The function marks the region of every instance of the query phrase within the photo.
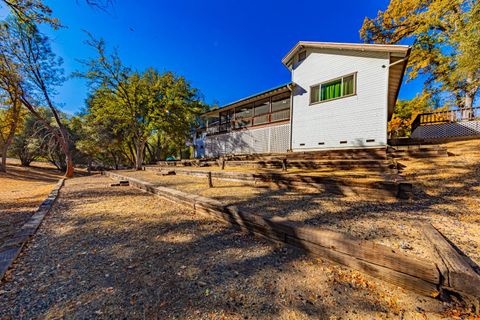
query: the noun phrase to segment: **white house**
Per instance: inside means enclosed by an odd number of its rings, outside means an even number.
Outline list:
[[[292,82],[245,98],[204,114],[206,127],[197,131],[196,144],[203,145],[199,153],[209,157],[228,154],[277,153],[290,151],[325,150],[344,148],[360,148],[383,147],[387,145],[387,124],[392,114],[402,81],[410,50],[409,46],[310,42],[299,42],[281,61],[292,73]]]

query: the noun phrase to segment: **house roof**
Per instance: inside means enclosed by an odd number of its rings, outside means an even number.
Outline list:
[[[375,44],[353,43],[314,42],[305,41],[300,41],[292,48],[282,60],[282,62],[286,67],[291,68],[293,63],[294,58],[298,51],[306,48],[336,50],[341,51],[380,52],[389,53],[390,59],[390,64],[387,66],[389,74],[388,93],[388,118],[390,119],[393,114],[394,107],[400,90],[411,49],[410,46],[404,45]]]
[[[291,83],[284,84],[249,96],[225,105],[215,109],[208,111],[201,116],[207,116],[213,115],[221,111],[226,111],[245,104],[263,99],[274,95],[279,94],[290,91],[289,86],[294,84],[290,82]]]
[[[299,49],[307,48],[322,49],[345,50],[363,51],[378,52],[386,52],[405,57],[409,51],[411,47],[404,45],[373,44],[357,43],[343,43],[325,42],[321,42],[299,41],[287,54],[282,60],[282,63],[288,67],[291,65],[292,59],[295,55]]]
[[[390,53],[390,66],[384,66],[389,68],[388,108],[389,120],[392,115],[402,81],[404,75],[410,52],[410,47],[405,45],[368,44],[348,43],[316,42],[301,41],[296,44],[282,60],[282,63],[288,67],[291,67],[293,58],[298,51],[305,48],[340,50],[380,52]],[[291,86],[296,84],[291,82],[261,92],[233,102],[207,112],[202,115],[206,117],[216,115],[221,111],[229,110],[239,106],[278,94],[290,91]]]

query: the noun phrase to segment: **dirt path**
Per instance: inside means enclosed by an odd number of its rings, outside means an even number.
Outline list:
[[[202,216],[194,215],[187,209],[129,187],[107,187],[111,180],[101,176],[68,179],[53,209],[5,282],[0,285],[0,319],[32,318],[133,318],[164,319],[366,319],[391,317],[409,319],[417,319],[427,315],[429,320],[456,313],[438,301],[418,296],[350,270],[304,256],[297,250],[276,245],[243,233]]]
[[[61,177],[61,175],[58,171],[50,170],[46,168],[25,168],[13,165],[7,166],[7,173],[0,172],[0,247],[3,242],[14,234],[28,219],[33,214]]]

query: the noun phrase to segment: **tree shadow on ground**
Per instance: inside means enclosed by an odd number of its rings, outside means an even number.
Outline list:
[[[377,291],[355,286],[352,281],[330,276],[334,273],[327,264],[313,262],[300,251],[283,245],[275,245],[214,221],[193,215],[186,209],[131,188],[123,192],[136,209],[125,213],[126,208],[115,206],[117,199],[110,199],[109,209],[97,212],[91,207],[85,208],[84,215],[79,209],[83,204],[98,201],[99,205],[116,192],[108,188],[91,190],[81,199],[69,191],[67,185],[36,240],[21,259],[12,282],[4,283],[5,295],[0,296],[0,315],[18,317],[68,317],[87,318],[91,317],[164,318],[269,318],[273,319],[298,317],[325,318],[354,310],[358,315],[389,312],[393,308]],[[154,213],[140,205],[145,201],[158,203],[158,211]]]

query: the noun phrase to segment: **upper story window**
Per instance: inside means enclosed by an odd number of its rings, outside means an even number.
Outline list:
[[[310,104],[313,104],[325,101],[327,101],[344,97],[351,96],[356,94],[356,73],[355,73],[321,83],[310,87]]]
[[[254,116],[257,116],[269,113],[270,111],[270,99],[265,99],[254,103]]]
[[[276,112],[290,108],[290,92],[288,92],[272,97],[272,112]]]
[[[301,61],[305,60],[307,55],[305,50],[304,50],[300,52],[299,51],[298,58],[298,62],[303,62]]]
[[[253,104],[249,104],[247,105],[235,108],[235,120],[241,119],[244,118],[249,118],[253,116]]]

